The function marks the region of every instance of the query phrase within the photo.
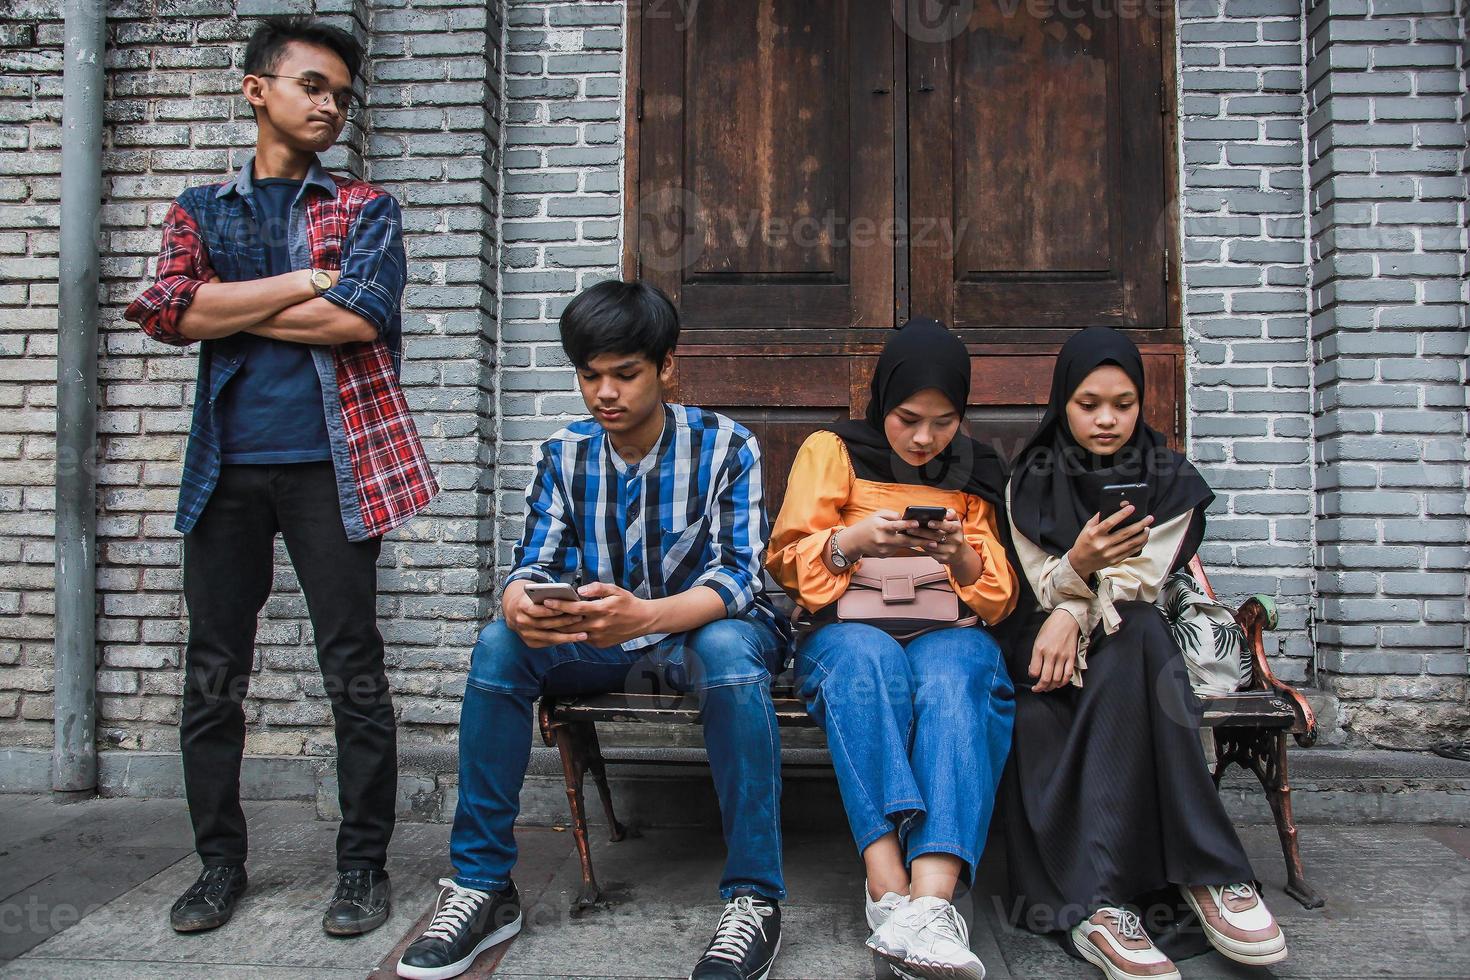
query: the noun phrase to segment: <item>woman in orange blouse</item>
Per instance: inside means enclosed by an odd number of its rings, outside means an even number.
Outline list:
[[[1004,489],[1004,469],[997,454],[960,432],[969,386],[968,352],[941,323],[925,319],[910,321],[891,338],[877,364],[867,416],[811,435],[796,457],[770,543],[767,568],[817,626],[797,646],[797,684],[811,714],[825,731],[850,825],[867,870],[868,946],[910,972],[925,976],[984,977],[983,968],[969,948],[966,926],[951,902],[958,882],[971,880],[986,838],[995,792],[1010,746],[1015,694],[999,648],[987,629],[1014,608],[1018,584],[998,537],[997,516]],[[867,622],[838,622],[832,606],[849,586],[853,570],[863,559],[928,554],[945,567],[953,591],[984,625],[934,630],[904,641]],[[943,507],[946,519],[923,528],[900,515],[914,504]]]

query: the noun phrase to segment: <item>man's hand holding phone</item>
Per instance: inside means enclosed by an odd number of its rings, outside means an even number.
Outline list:
[[[577,603],[565,603],[562,609],[554,608],[562,604],[552,598],[539,603],[526,592],[533,583],[518,579],[507,586],[502,601],[502,614],[506,623],[530,648],[541,648],[567,643],[586,642],[589,635],[581,629],[584,616],[571,610]]]
[[[579,616],[579,627],[589,643],[601,648],[616,646],[628,640],[655,632],[654,614],[651,602],[615,585],[594,581],[577,589],[579,599],[571,602],[561,599],[547,599],[546,604],[556,610]]]

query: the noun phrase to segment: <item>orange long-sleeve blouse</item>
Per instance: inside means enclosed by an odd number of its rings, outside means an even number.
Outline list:
[[[831,535],[884,509],[900,513],[910,505],[943,506],[959,514],[966,540],[981,558],[981,575],[969,586],[950,581],[959,598],[986,624],[996,624],[1012,611],[1017,603],[1017,577],[1007,560],[998,533],[996,508],[980,497],[957,490],[944,490],[919,485],[884,483],[857,478],[841,439],[835,433],[820,430],[806,439],[793,464],[783,504],[772,531],[765,568],[798,604],[812,613],[836,601],[849,585],[852,569],[836,575],[823,560]]]

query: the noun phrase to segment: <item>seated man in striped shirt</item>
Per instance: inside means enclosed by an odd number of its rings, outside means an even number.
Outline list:
[[[780,946],[780,900],[785,897],[780,848],[780,746],[769,686],[787,651],[786,625],[759,591],[769,522],[762,504],[760,448],[750,431],[719,414],[665,402],[679,330],[677,311],[664,293],[647,284],[610,281],[590,287],[571,301],[560,319],[560,335],[592,417],[569,425],[543,444],[527,497],[527,521],[502,600],[501,617],[483,629],[473,652],[461,715],[459,799],[450,844],[455,877],[444,880],[436,916],[397,964],[400,977],[436,980],[464,973],[479,953],[519,932],[522,914],[511,874],[517,856],[513,828],[530,749],[533,702],[541,695],[612,691],[653,675],[677,690],[697,692],[728,850],[720,892],[727,903],[714,935],[692,978],[765,978]],[[583,581],[575,601],[535,598],[533,584]]]

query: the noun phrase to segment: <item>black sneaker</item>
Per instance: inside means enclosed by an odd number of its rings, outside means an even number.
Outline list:
[[[206,866],[197,879],[171,907],[170,922],[173,929],[180,933],[210,930],[219,927],[230,919],[247,886],[247,876],[243,865],[226,865],[222,866]]]
[[[387,872],[380,869],[354,869],[339,872],[336,890],[323,917],[322,926],[326,933],[337,936],[351,936],[369,932],[381,925],[389,915],[391,888]]]
[[[497,893],[461,887],[446,877],[438,882],[445,889],[440,893],[434,918],[422,935],[407,947],[396,968],[398,976],[412,980],[443,980],[466,972],[480,953],[518,934],[522,925],[522,913],[518,894],[513,883]]]
[[[690,975],[690,980],[764,980],[769,973],[779,950],[781,917],[778,904],[758,895],[742,895],[731,900],[726,906],[710,944]]]

